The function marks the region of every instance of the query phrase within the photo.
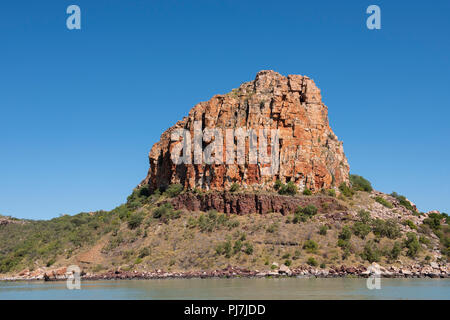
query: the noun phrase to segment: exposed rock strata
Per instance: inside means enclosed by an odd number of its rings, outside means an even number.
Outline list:
[[[141,184],[149,184],[152,190],[172,184],[179,183],[189,189],[199,188],[205,190],[227,190],[235,181],[245,188],[254,189],[267,189],[272,187],[275,180],[279,179],[283,182],[294,181],[301,190],[308,188],[315,191],[325,188],[331,188],[348,181],[349,167],[343,151],[343,146],[329,126],[327,107],[323,104],[320,91],[311,78],[299,75],[290,75],[285,77],[273,71],[259,71],[254,81],[244,83],[237,89],[228,94],[215,96],[209,101],[199,103],[190,110],[189,115],[164,132],[161,136],[160,141],[154,144],[149,154],[150,168],[147,176]],[[279,153],[272,153],[271,136],[267,138],[269,157],[276,156],[280,164],[278,172],[272,175],[264,175],[263,171],[267,164],[251,164],[248,156],[249,140],[245,139],[245,164],[226,164],[226,137],[223,137],[223,164],[193,164],[184,164],[175,165],[171,158],[171,153],[178,141],[171,141],[171,134],[177,129],[187,129],[194,138],[194,123],[200,120],[202,128],[220,128],[225,133],[225,129],[234,129],[238,128],[253,129],[257,132],[262,128],[279,130]],[[194,160],[194,146],[189,157]],[[203,142],[203,147],[214,142],[215,137],[209,143]],[[258,143],[261,147],[262,139],[258,138]],[[237,144],[237,137],[233,142]]]

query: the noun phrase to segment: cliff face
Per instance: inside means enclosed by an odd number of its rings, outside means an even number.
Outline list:
[[[219,212],[237,214],[242,215],[254,213],[266,214],[273,212],[279,212],[285,215],[294,212],[299,206],[304,207],[308,205],[313,205],[317,208],[319,213],[327,211],[333,212],[346,210],[346,207],[339,203],[335,198],[323,196],[309,197],[297,197],[268,194],[263,194],[239,193],[235,194],[226,192],[220,193],[208,193],[200,195],[195,195],[191,193],[183,193],[169,201],[175,210],[185,209],[192,212],[199,211],[208,211],[213,209]]]
[[[205,190],[226,190],[235,182],[247,189],[263,189],[272,188],[277,178],[284,183],[292,181],[301,189],[308,188],[315,191],[336,186],[343,182],[348,182],[349,168],[343,149],[342,142],[338,140],[329,125],[327,107],[322,103],[320,90],[316,86],[313,80],[305,76],[297,75],[283,76],[273,71],[259,71],[254,81],[243,83],[240,87],[225,95],[216,95],[209,101],[199,103],[190,110],[189,115],[164,132],[159,142],[154,144],[149,154],[150,168],[147,176],[141,184],[148,184],[152,190],[178,182],[188,189],[199,188]],[[177,141],[172,135],[179,129],[186,129],[191,135],[183,135],[184,139],[194,138],[199,129],[204,132],[209,129],[221,129],[224,138],[219,140],[217,135],[208,140],[203,136],[202,148],[207,148],[211,144],[223,145],[223,153],[211,152],[216,158],[220,157],[223,163],[217,162],[208,164],[203,157],[201,163],[191,160],[177,165],[171,156],[183,139]],[[244,140],[245,152],[239,161],[238,140],[240,135],[236,134],[230,140],[226,139],[226,129],[233,129],[235,133],[238,128],[255,130],[258,139],[253,142],[249,136]],[[266,149],[268,158],[279,161],[279,166],[269,174],[263,170],[268,165],[262,161],[254,163],[250,147],[255,142],[260,150]],[[238,156],[233,163],[227,162],[227,152],[232,149],[226,147],[227,140],[233,142],[233,151]],[[186,149],[191,159],[198,159],[194,145]],[[267,136],[258,134],[262,129],[269,129]],[[276,136],[271,135],[269,131],[277,128]]]

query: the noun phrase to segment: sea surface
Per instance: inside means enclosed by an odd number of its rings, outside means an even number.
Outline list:
[[[86,299],[90,300],[101,299],[198,299],[202,300],[213,299],[286,299],[290,300],[307,299],[440,299],[450,300],[450,279],[381,279],[381,288],[369,290],[366,284],[366,279],[332,278],[334,279],[314,278],[248,278],[212,279],[182,279],[82,281],[80,290],[68,290],[65,281],[57,282],[0,282],[0,300],[10,299]]]

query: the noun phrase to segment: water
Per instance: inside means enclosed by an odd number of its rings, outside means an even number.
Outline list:
[[[82,281],[80,290],[67,290],[65,282],[0,282],[0,299],[86,299],[90,300],[103,299],[260,299],[446,299],[450,299],[450,279],[381,279],[381,290],[369,290],[366,286],[366,279],[348,279],[344,278],[330,279],[313,278],[309,279],[292,278],[274,279],[249,279],[237,278],[235,279],[179,279],[145,280],[97,281]]]

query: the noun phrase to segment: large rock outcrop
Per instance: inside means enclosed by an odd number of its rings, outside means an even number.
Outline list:
[[[281,212],[283,215],[293,213],[299,206],[304,207],[308,205],[313,205],[318,208],[318,212],[327,212],[342,211],[347,209],[333,197],[321,196],[310,197],[306,196],[299,196],[295,197],[272,194],[244,193],[213,192],[203,194],[183,193],[169,200],[175,210],[185,209],[189,211],[207,211],[213,209],[219,212],[237,214],[241,215],[255,213],[264,214],[274,212]]]
[[[164,132],[161,136],[160,141],[154,144],[149,154],[150,168],[147,176],[140,185],[149,184],[150,189],[163,188],[171,184],[178,183],[189,189],[199,188],[205,190],[226,190],[235,182],[247,189],[271,189],[277,178],[284,182],[293,181],[301,190],[308,188],[315,191],[325,188],[333,188],[343,182],[348,182],[349,168],[343,149],[342,142],[338,140],[329,125],[327,107],[322,103],[320,90],[316,86],[313,80],[305,76],[297,75],[283,76],[276,72],[265,70],[257,73],[255,80],[244,83],[238,88],[225,95],[216,95],[209,101],[199,103],[190,110],[189,115]],[[253,129],[257,131],[263,128],[278,129],[279,137],[277,141],[268,136],[268,157],[276,156],[279,161],[279,170],[271,175],[263,174],[264,164],[249,162],[249,139],[245,139],[245,161],[240,163],[226,164],[226,151],[223,152],[223,164],[191,163],[175,164],[171,157],[171,153],[178,141],[172,141],[171,136],[175,129],[187,129],[194,138],[194,123],[200,123],[202,130],[206,128],[234,129],[239,128]],[[279,152],[272,152],[272,140],[278,144]],[[190,153],[194,159],[194,146]],[[203,141],[203,148],[209,144]],[[262,145],[259,137],[258,146]]]

